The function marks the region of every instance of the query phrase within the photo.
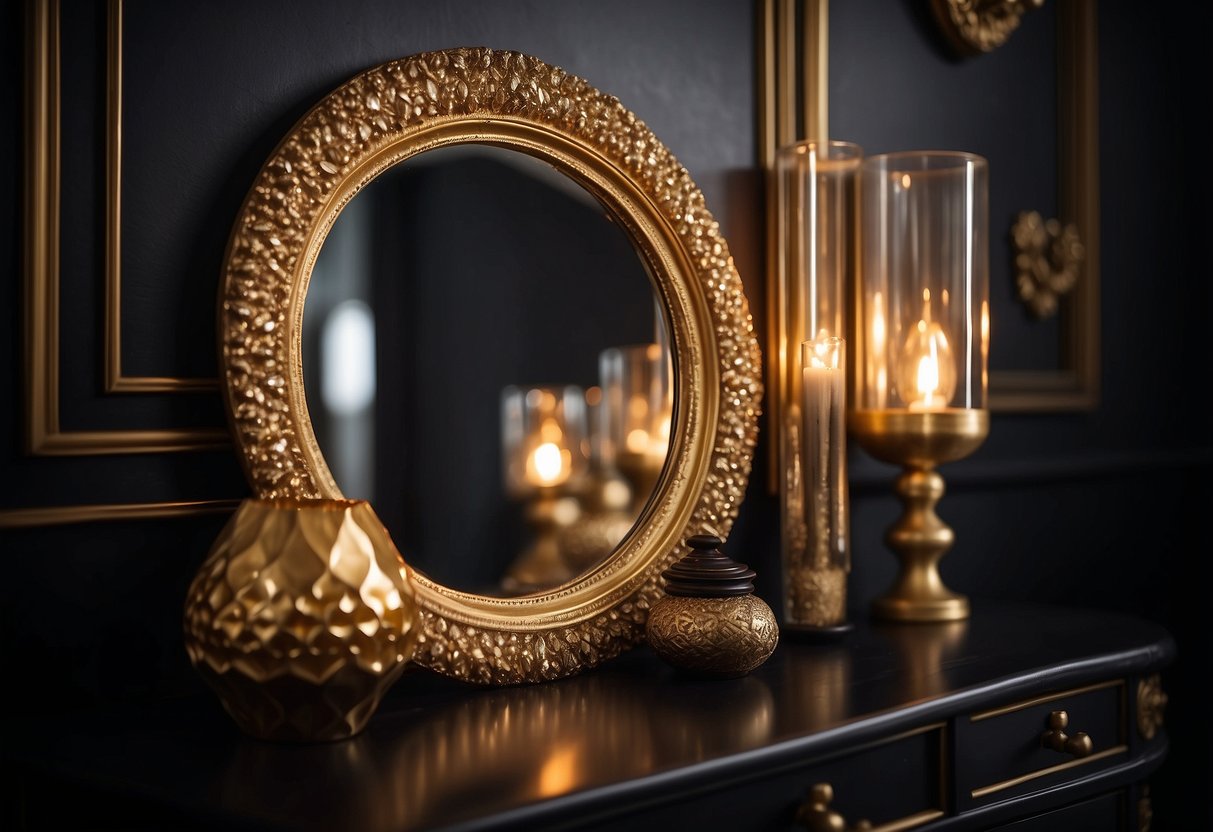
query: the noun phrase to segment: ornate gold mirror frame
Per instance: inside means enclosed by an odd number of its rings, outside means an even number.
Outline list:
[[[348,200],[388,167],[430,149],[462,143],[492,144],[545,160],[592,192],[629,235],[650,273],[666,315],[675,359],[674,427],[665,471],[645,511],[611,557],[590,572],[548,592],[504,599],[455,591],[417,574],[416,589],[423,622],[415,662],[446,675],[481,684],[508,684],[560,678],[598,664],[641,641],[649,608],[660,593],[660,571],[686,552],[685,538],[701,532],[727,536],[743,497],[751,465],[763,392],[761,355],[741,281],[720,230],[688,173],[635,115],[587,82],[525,54],[476,48],[423,53],[371,68],[325,97],[304,116],[267,159],[236,218],[224,264],[219,313],[220,356],[230,423],[254,492],[261,497],[338,497],[342,496],[320,452],[306,407],[301,356],[301,322],[312,268],[327,234]]]

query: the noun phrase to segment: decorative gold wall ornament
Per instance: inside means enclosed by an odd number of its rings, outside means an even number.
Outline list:
[[[1078,281],[1085,250],[1074,222],[1063,225],[1058,219],[1044,220],[1040,213],[1035,211],[1019,212],[1011,230],[1017,289],[1020,298],[1036,318],[1043,319],[1057,313],[1059,298],[1070,292]]]
[[[244,500],[220,534],[189,588],[184,613],[185,645],[191,662],[242,730],[258,738],[289,741],[320,741],[342,739],[359,734],[375,711],[382,695],[399,677],[412,654],[417,637],[416,608],[405,565],[378,517],[365,500]]]
[[[1140,735],[1147,740],[1151,740],[1163,726],[1165,709],[1169,698],[1162,689],[1160,675],[1154,674],[1140,680],[1137,689],[1137,724]]]
[[[611,557],[590,571],[551,591],[521,597],[496,598],[455,591],[418,574],[413,577],[423,624],[415,661],[448,676],[490,685],[560,678],[610,658],[642,641],[648,610],[660,594],[660,571],[685,551],[684,538],[699,531],[727,535],[743,498],[752,461],[763,391],[761,358],[744,289],[721,231],[687,171],[635,115],[585,81],[528,55],[482,48],[459,48],[410,56],[365,71],[324,98],[300,120],[264,164],[235,221],[224,266],[219,324],[224,390],[234,433],[254,492],[265,497],[340,497],[340,492],[319,449],[306,407],[301,360],[301,322],[312,267],[329,228],[350,198],[385,169],[427,149],[472,142],[506,147],[545,160],[593,193],[630,236],[651,274],[675,344],[675,420],[666,472],[636,526]]]
[[[1044,0],[932,0],[931,6],[941,30],[958,53],[965,56],[991,52],[1005,43],[1019,26],[1025,13],[1044,6]]]

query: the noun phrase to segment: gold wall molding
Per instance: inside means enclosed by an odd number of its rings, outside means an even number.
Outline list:
[[[27,6],[28,78],[26,108],[26,135],[27,167],[25,193],[26,234],[24,260],[25,282],[25,448],[30,455],[67,456],[188,451],[231,447],[227,429],[84,430],[62,431],[59,406],[60,178],[60,2],[56,0],[32,0]],[[111,285],[108,320],[111,343],[106,345],[107,355],[117,351],[117,216],[107,209],[107,268]],[[147,379],[127,377],[124,383],[118,367],[118,386],[134,392],[192,389],[193,380],[176,379],[167,386],[149,386]],[[110,209],[117,209],[116,143],[109,152]],[[110,0],[109,23],[111,43],[121,25],[121,0]],[[109,129],[120,134],[120,117],[112,108],[108,115]]]
[[[829,139],[828,102],[828,0],[764,0],[760,5],[759,79],[760,89],[759,152],[764,179],[766,210],[766,300],[768,376],[767,429],[775,436],[774,426],[781,424],[789,350],[783,312],[787,299],[779,295],[779,281],[773,278],[777,265],[777,209],[774,178],[777,149],[801,138]],[[779,492],[780,456],[778,441],[768,441],[768,491]]]
[[[107,95],[106,177],[107,190],[105,274],[106,296],[105,389],[107,393],[206,392],[218,390],[218,378],[204,378],[153,376],[126,376],[122,369],[121,342],[122,317],[121,306],[121,205],[123,42],[123,0],[109,0],[107,19]]]
[[[1005,412],[1056,412],[1094,409],[1099,403],[1100,361],[1100,246],[1098,100],[1098,38],[1095,0],[1072,0],[1056,4],[1058,36],[1058,220],[1064,226],[1072,225],[1083,245],[1082,277],[1059,306],[1061,338],[1059,370],[1002,370],[990,372],[989,399],[991,410]]]
[[[155,519],[230,512],[239,507],[240,499],[222,500],[78,505],[0,510],[0,529],[19,529],[102,521]]]

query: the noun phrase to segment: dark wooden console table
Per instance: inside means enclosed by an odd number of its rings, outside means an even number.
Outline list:
[[[1139,786],[1168,753],[1154,681],[1175,655],[1171,636],[1151,622],[1109,613],[978,601],[971,621],[947,625],[878,625],[857,617],[855,631],[832,646],[797,643],[786,633],[771,660],[744,679],[708,682],[683,679],[643,647],[576,678],[535,686],[484,690],[411,669],[392,690],[361,737],[328,745],[281,746],[243,738],[209,695],[121,712],[89,713],[6,726],[3,753],[7,775],[22,780],[21,820],[27,828],[322,830],[633,829],[779,830],[861,828],[864,819],[876,829],[1139,829]],[[1053,749],[1041,740],[1051,726],[1060,730]]]

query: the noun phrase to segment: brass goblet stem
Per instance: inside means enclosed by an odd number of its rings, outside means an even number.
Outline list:
[[[963,620],[969,617],[969,599],[946,588],[938,570],[939,561],[954,543],[954,531],[937,516],[935,508],[945,491],[944,480],[935,469],[937,464],[966,457],[982,444],[989,431],[989,413],[983,409],[953,409],[936,411],[860,410],[849,415],[849,427],[861,446],[878,459],[905,467],[895,486],[903,507],[903,514],[888,530],[884,540],[900,560],[901,568],[892,588],[873,602],[872,613],[876,618],[906,622],[933,622]]]
[[[911,466],[898,477],[895,488],[904,508],[903,514],[887,531],[885,541],[901,560],[901,569],[893,588],[873,602],[873,612],[879,618],[906,621],[946,621],[963,619],[969,617],[969,603],[966,597],[948,590],[944,584],[938,570],[939,561],[952,545],[955,537],[953,530],[939,518],[934,508],[945,491],[944,479],[934,468]]]

